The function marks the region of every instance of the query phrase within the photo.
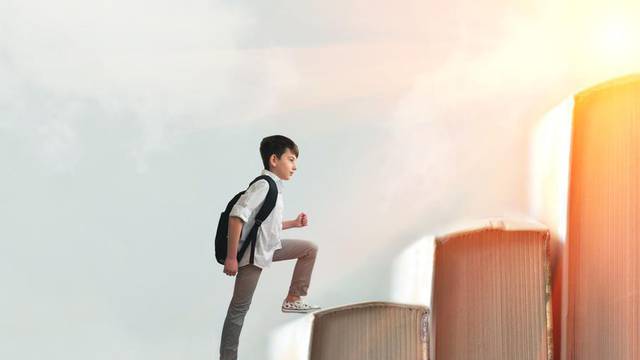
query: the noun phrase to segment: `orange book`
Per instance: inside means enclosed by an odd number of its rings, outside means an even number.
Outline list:
[[[593,360],[610,359],[640,359],[640,124],[640,76],[629,76],[611,81],[579,93],[575,98],[571,152],[567,229],[568,264],[567,359]]]

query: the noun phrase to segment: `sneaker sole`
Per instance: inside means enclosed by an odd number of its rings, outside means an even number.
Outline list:
[[[281,308],[282,312],[289,313],[307,313],[315,311],[320,309],[299,310],[291,309],[282,309]]]

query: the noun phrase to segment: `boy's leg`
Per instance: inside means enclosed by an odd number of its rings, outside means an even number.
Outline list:
[[[236,276],[233,295],[227,313],[222,332],[220,348],[220,360],[236,360],[240,334],[245,316],[251,303],[253,294],[260,276],[262,269],[253,265],[247,265],[239,268]]]
[[[275,251],[273,257],[273,261],[279,261],[293,259],[298,259],[295,266],[289,290],[289,295],[302,296],[306,296],[309,285],[318,249],[317,245],[309,241],[304,240],[286,239],[281,240],[282,248]]]

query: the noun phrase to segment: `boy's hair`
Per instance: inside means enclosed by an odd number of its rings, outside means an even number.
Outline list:
[[[299,151],[297,145],[290,139],[284,136],[280,135],[275,135],[263,138],[260,145],[260,152],[263,164],[265,169],[269,171],[269,159],[273,153],[279,159],[285,153],[287,148],[294,154],[299,158]]]

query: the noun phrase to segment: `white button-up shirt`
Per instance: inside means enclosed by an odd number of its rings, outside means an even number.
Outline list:
[[[275,207],[258,229],[254,259],[254,265],[263,268],[271,266],[274,251],[282,247],[281,242],[283,215],[283,198],[282,194],[283,182],[278,176],[269,170],[263,169],[260,175],[269,175],[275,182],[278,189],[278,194]],[[246,240],[249,233],[255,222],[255,217],[260,209],[265,200],[269,187],[267,180],[262,179],[252,184],[239,198],[233,207],[230,212],[230,216],[235,216],[243,220],[244,222],[238,247],[239,250]],[[239,267],[249,264],[251,249],[250,244],[238,264]]]

